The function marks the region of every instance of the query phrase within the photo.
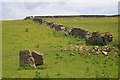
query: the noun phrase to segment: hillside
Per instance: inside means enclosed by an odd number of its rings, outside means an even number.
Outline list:
[[[113,44],[117,44],[118,38],[118,26],[117,18],[46,18],[46,20],[64,24],[66,27],[71,28],[75,26],[81,27],[90,31],[94,31],[107,32],[105,31],[112,33],[114,37],[114,41],[112,42],[112,48],[113,50],[108,57],[101,54],[96,54],[89,52],[90,51],[81,54],[77,51],[70,48],[75,46],[78,44],[85,46],[85,42],[83,39],[79,38],[75,38],[71,36],[64,36],[64,34],[53,29],[48,27],[48,26],[37,23],[30,20],[14,20],[2,21],[2,42],[3,40],[2,49],[2,56],[3,60],[2,64],[3,68],[2,74],[3,78],[40,78],[38,77],[45,78],[97,78],[117,78],[118,76],[118,52],[117,47],[113,45]],[[19,57],[18,52],[24,49],[35,50],[44,54],[45,64],[41,66],[38,66],[37,69],[32,69],[28,68],[24,69],[19,67]],[[91,48],[94,46],[86,46],[86,48]],[[26,32],[26,29],[28,29],[28,32]]]

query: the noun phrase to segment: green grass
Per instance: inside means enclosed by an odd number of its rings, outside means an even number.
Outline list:
[[[53,18],[55,19],[50,18],[46,18],[46,20],[51,21],[58,23],[61,23],[65,25],[63,26],[65,26],[71,29],[71,28],[75,27],[79,27],[87,30],[91,32],[94,31],[99,31],[100,33],[109,32],[113,34],[115,40],[116,39],[118,38],[118,18],[80,18],[82,17],[78,18],[80,17],[76,17],[74,18],[64,18],[66,19],[62,18]]]
[[[99,78],[117,78],[118,76],[118,61],[117,52],[113,52],[107,57],[101,54],[99,55],[95,55],[91,52],[89,56],[87,52],[83,54],[78,54],[78,52],[73,50],[69,51],[64,51],[64,49],[68,48],[70,45],[83,44],[84,40],[82,39],[78,39],[71,36],[65,36],[60,32],[54,31],[54,29],[47,27],[49,26],[42,25],[32,21],[28,20],[13,20],[9,21],[2,21],[2,41],[3,39],[2,46],[2,77],[5,78],[55,78],[94,78],[98,77]],[[74,26],[83,27],[81,28],[87,29],[91,31],[97,30],[101,32],[107,31],[113,33],[114,36],[117,41],[118,34],[117,29],[118,29],[117,22],[117,18],[75,18],[78,20],[75,22],[73,22],[73,18],[52,19],[50,18],[46,20],[48,20],[59,23],[62,23],[68,27],[71,28]],[[34,69],[27,68],[23,69],[19,67],[19,53],[17,52],[24,49],[35,50],[44,54],[45,64]],[[27,30],[28,28],[28,32],[24,32]],[[70,55],[72,53],[75,55]]]

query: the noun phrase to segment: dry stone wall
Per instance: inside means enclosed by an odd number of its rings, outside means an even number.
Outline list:
[[[26,17],[26,19],[30,19],[41,24],[44,24],[49,26],[49,27],[54,29],[54,30],[63,32],[65,35],[71,35],[75,37],[84,38],[85,39],[87,44],[96,45],[105,45],[109,43],[110,42],[112,42],[113,38],[112,34],[108,32],[106,32],[105,31],[104,36],[100,36],[102,35],[98,32],[90,32],[86,30],[76,27],[73,27],[71,30],[66,27],[62,24],[60,24],[49,21],[44,20],[41,16],[37,16],[33,17],[29,16],[31,17]]]

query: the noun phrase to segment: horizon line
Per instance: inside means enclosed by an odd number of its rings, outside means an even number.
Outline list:
[[[109,17],[120,16],[120,14],[72,14],[66,15],[68,14],[62,15],[63,14],[59,15],[29,15],[24,17],[20,19],[21,18],[17,19],[0,19],[1,20],[22,20],[26,17],[34,16],[33,17],[37,16],[40,17],[38,16],[43,17],[65,17],[63,16],[67,17],[71,16],[72,17],[96,17],[94,16],[103,17]]]

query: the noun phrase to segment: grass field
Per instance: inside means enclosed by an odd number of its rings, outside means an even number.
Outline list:
[[[84,40],[82,39],[75,38],[71,36],[65,36],[60,32],[58,32],[53,29],[48,27],[49,26],[39,24],[30,20],[4,20],[6,21],[2,21],[2,71],[2,77],[5,78],[97,78],[117,78],[118,76],[118,54],[117,47],[114,45],[111,46],[115,48],[116,52],[112,51],[108,57],[107,57],[101,54],[97,55],[95,55],[92,53],[87,52],[83,54],[78,54],[78,52],[74,50],[69,51],[65,51],[65,49],[72,45],[72,46],[78,44],[78,43],[84,45]],[[116,44],[118,40],[118,19],[116,18],[58,18],[54,19],[50,18],[46,18],[46,20],[64,24],[66,27],[71,28],[75,26],[92,31],[109,32],[113,34],[114,40],[112,44]],[[19,66],[19,56],[18,52],[24,49],[35,50],[44,54],[45,64],[41,66],[39,66],[35,69],[25,68],[27,69],[21,68]],[[28,29],[28,32],[25,32],[26,29]],[[71,53],[73,54],[75,55],[71,55]]]

